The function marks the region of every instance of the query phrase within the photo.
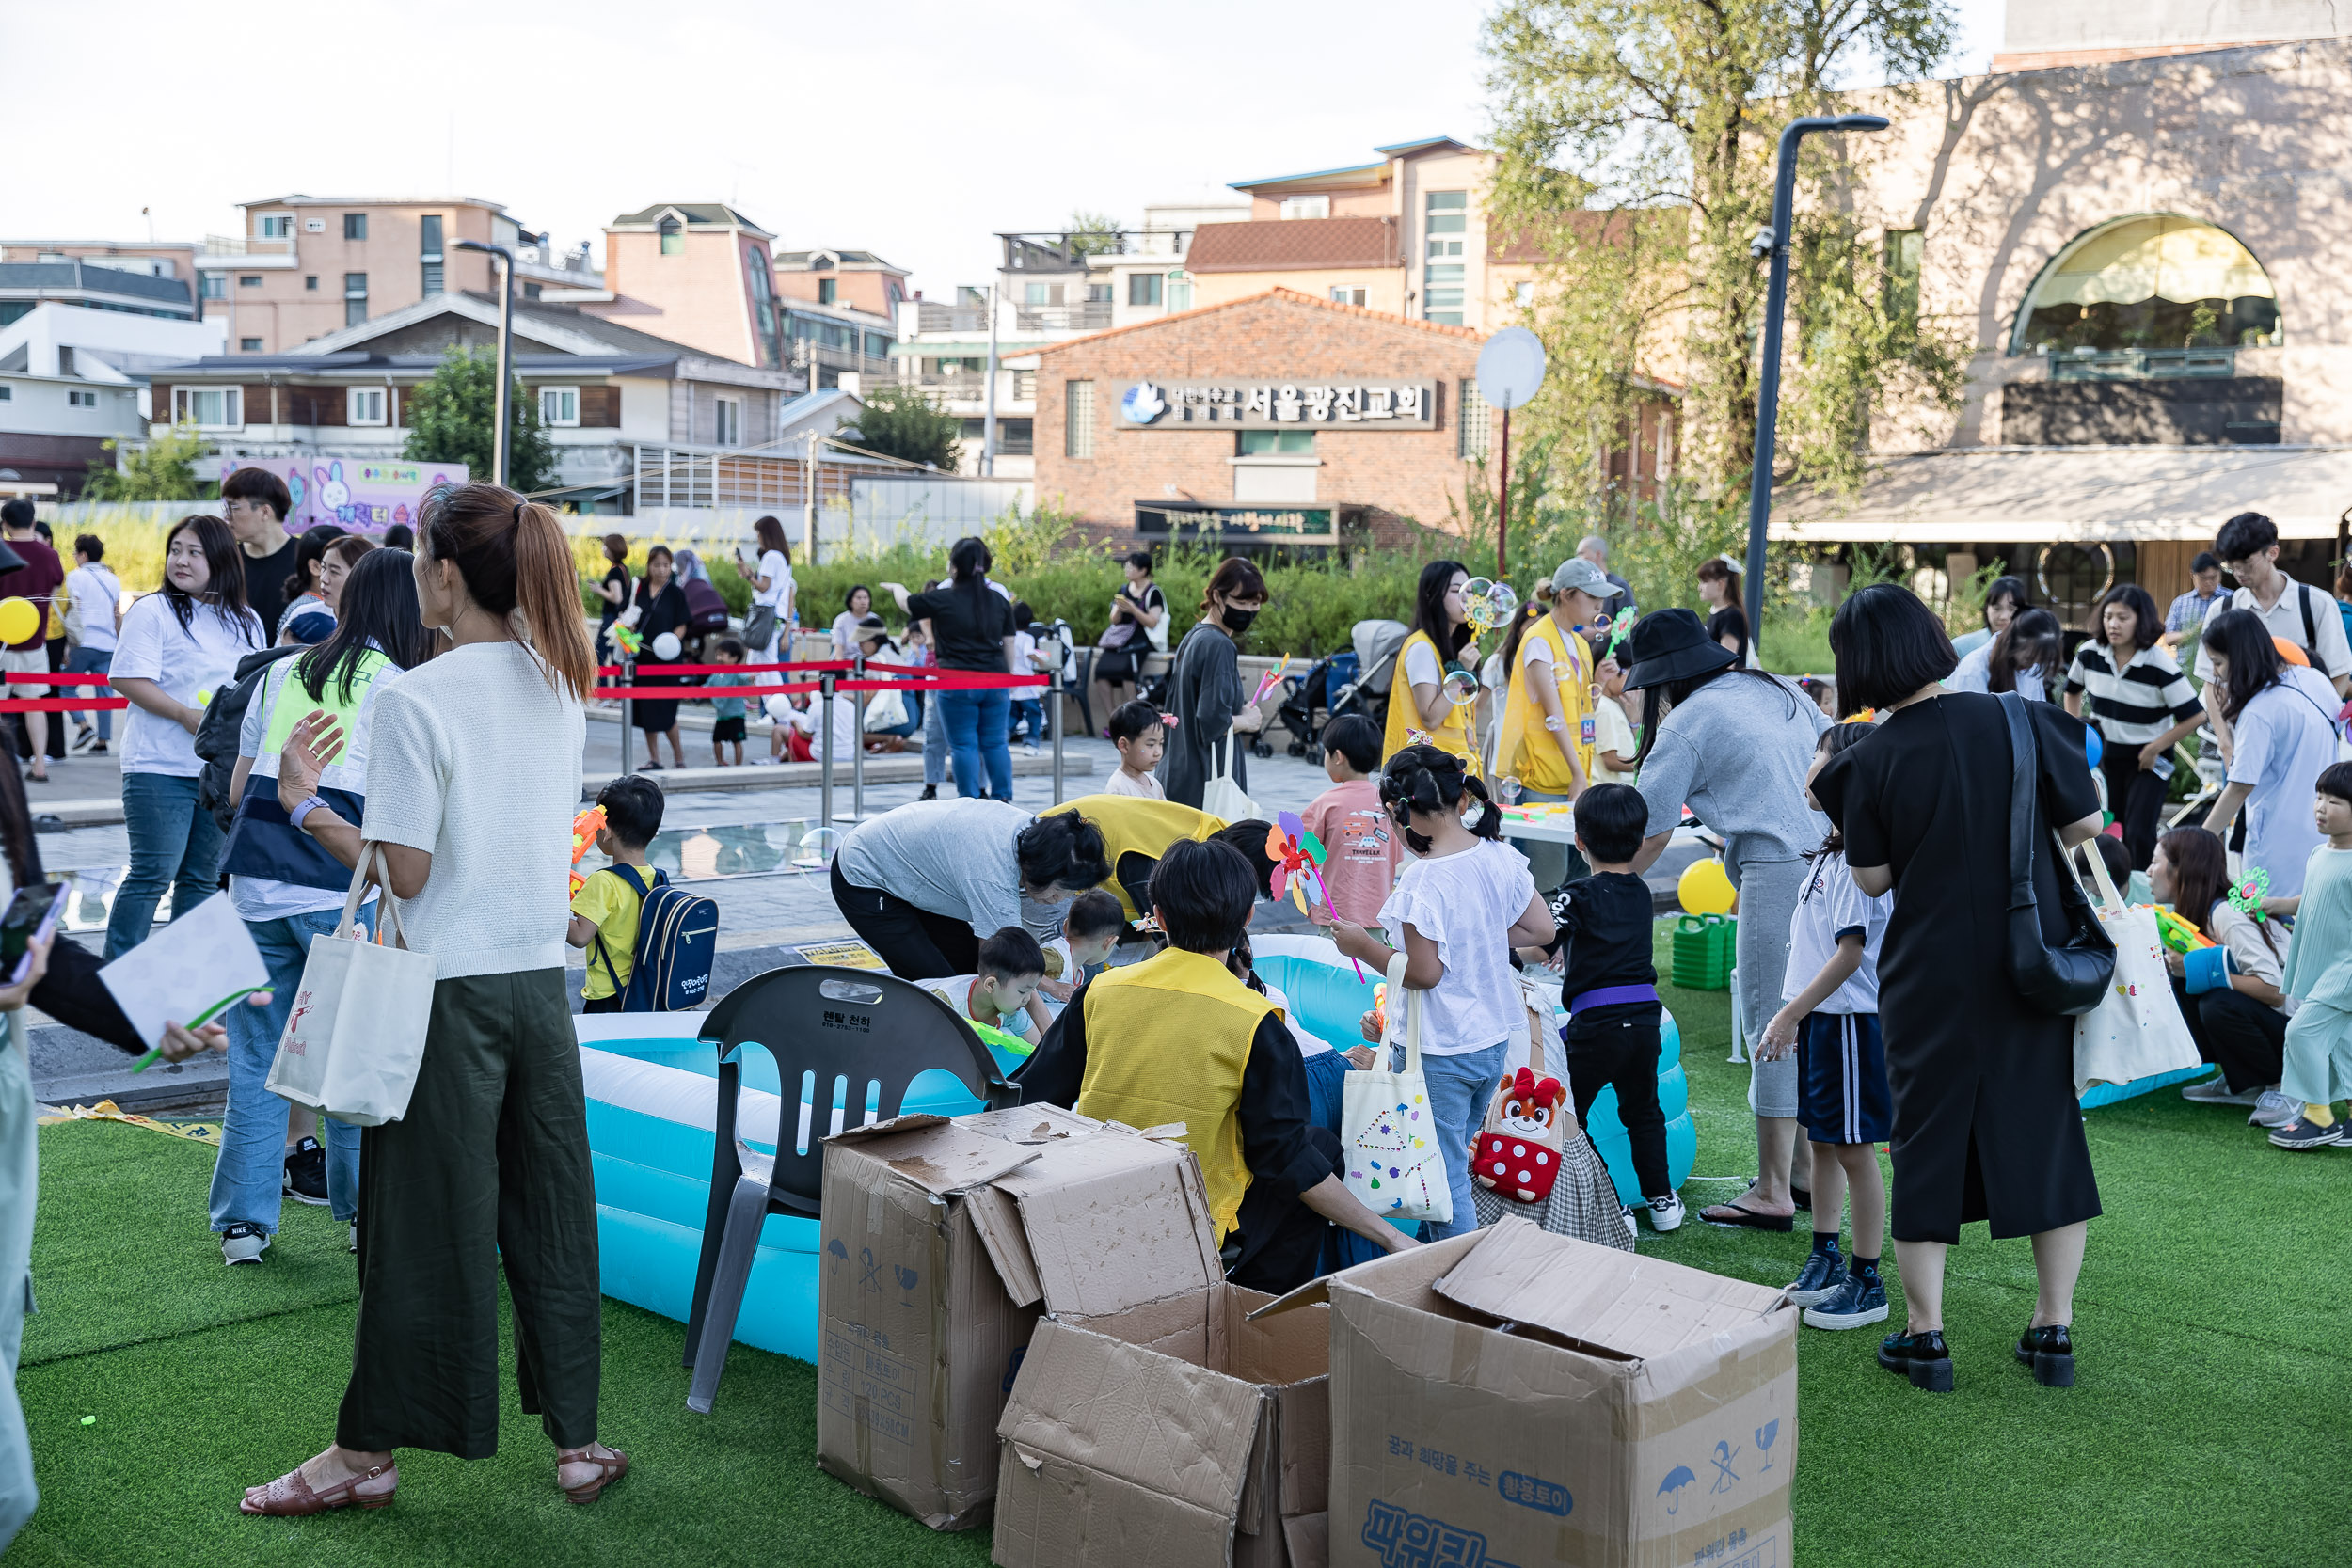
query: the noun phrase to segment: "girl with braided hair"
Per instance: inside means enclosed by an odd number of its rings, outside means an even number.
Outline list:
[[[1380,799],[1414,854],[1379,913],[1381,935],[1338,921],[1325,906],[1310,911],[1344,954],[1363,962],[1385,967],[1393,950],[1406,953],[1405,986],[1423,992],[1421,1050],[1436,1137],[1443,1152],[1453,1200],[1453,1221],[1427,1228],[1430,1241],[1477,1228],[1469,1163],[1471,1142],[1504,1067],[1520,1001],[1510,965],[1511,947],[1549,945],[1557,930],[1522,855],[1500,840],[1501,816],[1481,781],[1459,757],[1436,746],[1414,743],[1390,755],[1381,776]],[[1402,1050],[1404,1006],[1389,1008],[1391,1047]]]

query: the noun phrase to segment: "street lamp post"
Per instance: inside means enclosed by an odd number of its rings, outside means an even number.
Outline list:
[[[514,293],[514,256],[507,246],[459,239],[456,248],[491,254],[502,263],[503,285],[501,293],[495,403],[492,483],[505,486],[509,470],[509,440],[512,420],[510,404],[512,379],[512,323]]]
[[[1768,290],[1764,314],[1761,369],[1748,523],[1745,607],[1751,638],[1760,643],[1767,532],[1771,500],[1783,333],[1798,149],[1803,136],[1818,132],[1882,131],[1889,126],[1888,119],[1874,114],[1836,117],[1800,117],[1785,126],[1778,142],[1775,189],[1771,224],[1751,240],[1751,252],[1759,260],[1769,258]]]

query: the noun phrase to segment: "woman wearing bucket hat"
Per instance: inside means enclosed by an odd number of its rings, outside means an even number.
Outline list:
[[[1725,842],[1725,868],[1740,897],[1736,956],[1740,1009],[1750,1059],[1760,1169],[1755,1183],[1740,1197],[1700,1212],[1711,1223],[1782,1231],[1792,1229],[1795,1208],[1809,1201],[1810,1152],[1798,1134],[1798,1073],[1794,1058],[1761,1062],[1754,1050],[1782,996],[1790,919],[1805,871],[1804,854],[1826,835],[1827,822],[1805,803],[1805,778],[1819,736],[1830,720],[1792,685],[1763,672],[1736,668],[1736,654],[1712,639],[1693,611],[1677,608],[1645,615],[1632,629],[1627,688],[1644,692],[1645,711],[1638,786],[1648,803],[1647,837],[1633,866],[1644,872],[1665,848],[1685,804]]]
[[[1504,707],[1496,750],[1497,771],[1520,780],[1523,800],[1573,801],[1590,783],[1596,747],[1594,659],[1581,632],[1597,619],[1613,590],[1600,567],[1581,558],[1570,558],[1551,575],[1549,611],[1530,619],[1513,641]],[[1572,877],[1587,874],[1571,846],[1527,840],[1521,845],[1537,888],[1549,895]]]

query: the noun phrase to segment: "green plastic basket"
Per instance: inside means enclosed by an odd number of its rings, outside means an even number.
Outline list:
[[[1727,990],[1734,961],[1737,921],[1728,916],[1686,914],[1680,917],[1672,937],[1672,984],[1684,989],[1719,990]]]

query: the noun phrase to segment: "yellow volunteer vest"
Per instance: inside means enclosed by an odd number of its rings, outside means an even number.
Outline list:
[[[1393,755],[1409,743],[1406,731],[1416,729],[1427,732],[1430,743],[1464,760],[1471,773],[1483,773],[1469,725],[1477,705],[1450,705],[1438,726],[1423,725],[1405,669],[1405,659],[1416,643],[1438,653],[1434,641],[1424,632],[1415,631],[1401,644],[1396,657],[1395,673],[1391,687],[1383,756]],[[1441,673],[1448,662],[1440,653],[1438,662]]]
[[[1179,1121],[1185,1125],[1184,1141],[1198,1157],[1220,1246],[1232,1228],[1252,1177],[1243,1159],[1238,1105],[1253,1035],[1266,1013],[1279,1011],[1268,999],[1245,986],[1216,958],[1170,947],[1142,963],[1109,971],[1091,982],[1084,1004],[1088,1059],[1075,1108],[1081,1115],[1143,1128]]]
[[[1559,739],[1575,746],[1577,758],[1589,783],[1593,776],[1595,747],[1585,734],[1592,708],[1592,662],[1589,649],[1581,637],[1563,630],[1549,612],[1537,618],[1523,636],[1510,675],[1497,751],[1498,767],[1509,769],[1526,788],[1550,794],[1566,794],[1574,784],[1561,749],[1545,727],[1545,710],[1529,687],[1529,652],[1539,639],[1551,652],[1551,672],[1567,726]]]
[[[1078,797],[1041,815],[1074,814],[1093,823],[1104,835],[1106,859],[1115,875],[1100,887],[1118,897],[1130,921],[1147,911],[1137,911],[1115,878],[1121,854],[1133,853],[1157,860],[1176,842],[1203,841],[1228,825],[1221,819],[1182,803],[1107,794]]]

